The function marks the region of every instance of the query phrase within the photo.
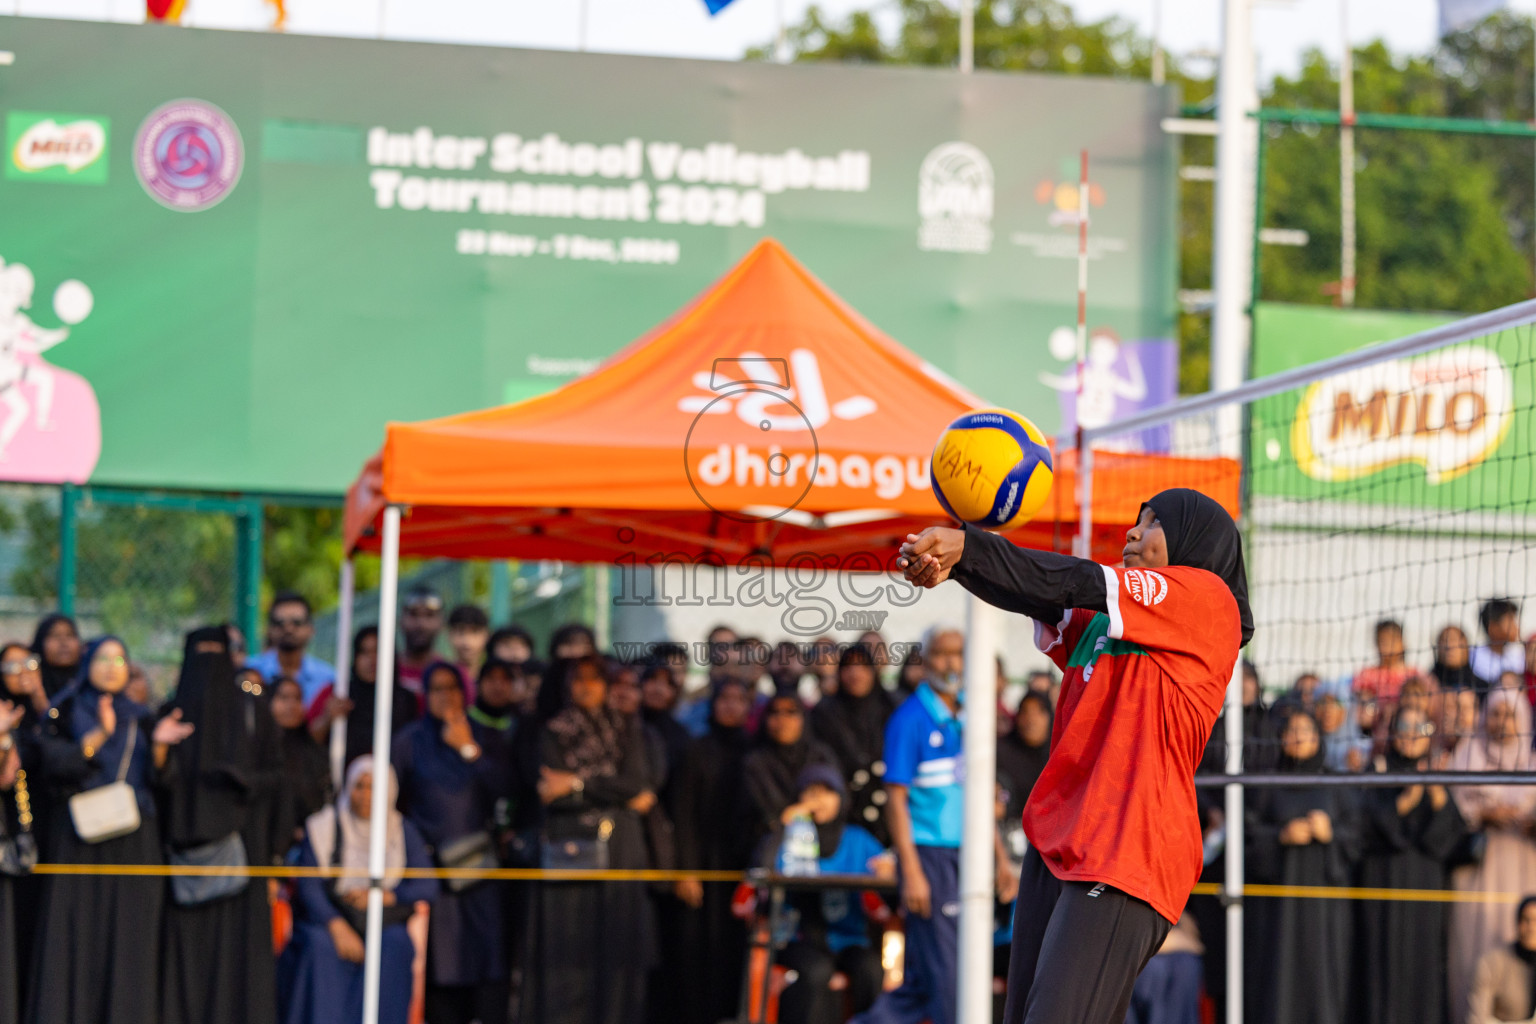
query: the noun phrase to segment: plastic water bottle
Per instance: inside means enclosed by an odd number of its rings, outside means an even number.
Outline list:
[[[819,874],[819,840],[815,827],[809,817],[801,815],[794,818],[785,829],[783,841],[783,874],[790,876],[814,876]]]

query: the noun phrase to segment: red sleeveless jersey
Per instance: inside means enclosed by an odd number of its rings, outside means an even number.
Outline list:
[[[1070,609],[1058,624],[1036,623],[1036,643],[1064,673],[1047,763],[1023,811],[1023,825],[1029,840],[1058,879],[1106,883],[1148,903],[1170,922],[1176,922],[1202,869],[1202,839],[1192,778],[1221,709],[1241,643],[1241,626],[1236,601],[1220,578],[1201,568],[1172,566],[1155,569],[1105,569],[1108,614]]]

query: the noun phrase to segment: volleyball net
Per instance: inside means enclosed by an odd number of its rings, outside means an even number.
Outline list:
[[[1243,769],[1263,774],[1279,765],[1284,721],[1292,710],[1308,711],[1318,728],[1330,772],[1359,773],[1382,767],[1398,708],[1404,729],[1430,737],[1428,765],[1438,770],[1481,763],[1459,751],[1487,725],[1488,694],[1504,689],[1517,692],[1523,708],[1502,695],[1495,700],[1494,724],[1508,714],[1528,747],[1532,740],[1525,653],[1529,614],[1522,625],[1523,599],[1536,588],[1536,302],[1526,302],[1256,379],[1229,393],[1197,396],[1140,416],[1084,430],[1088,488],[1094,469],[1110,466],[1121,476],[1145,472],[1144,486],[1119,489],[1149,494],[1171,485],[1193,486],[1218,498],[1236,514],[1243,533],[1255,632],[1244,654],[1246,683]],[[1225,765],[1224,737],[1219,735],[1206,767]],[[1097,554],[1113,540],[1095,534]],[[1138,459],[1149,452],[1186,458]]]

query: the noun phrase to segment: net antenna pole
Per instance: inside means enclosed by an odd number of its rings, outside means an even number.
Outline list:
[[[995,765],[997,696],[995,660],[998,649],[999,631],[998,610],[974,595],[967,594],[964,666],[965,721],[962,758],[964,767],[960,891],[957,1024],[991,1024],[993,1011],[993,945],[996,866]]]
[[[355,567],[353,559],[349,556],[343,559],[340,567],[335,668],[336,674],[332,694],[340,700],[349,697],[351,662],[350,641],[352,628],[355,581]],[[346,716],[331,721],[329,752],[333,787],[339,793],[343,779],[348,723]]]
[[[1076,556],[1087,559],[1092,558],[1092,480],[1092,457],[1089,443],[1085,443],[1082,415],[1087,361],[1086,301],[1088,274],[1088,217],[1090,190],[1088,174],[1089,154],[1084,148],[1080,155],[1080,175],[1078,201],[1078,258],[1075,391],[1073,414],[1076,431],[1076,449],[1078,454],[1079,524]]]
[[[389,775],[395,659],[396,607],[397,603],[401,507],[391,504],[384,509],[382,529],[378,657],[373,745],[374,773],[370,807],[369,880],[366,925],[363,1024],[378,1024],[382,942],[383,882],[386,865],[386,840],[388,829],[383,825],[392,809],[389,804]]]

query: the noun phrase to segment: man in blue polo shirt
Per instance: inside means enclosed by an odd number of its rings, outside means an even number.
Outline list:
[[[955,1024],[959,897],[959,856],[963,817],[963,754],[960,709],[964,662],[964,636],[956,629],[934,626],[926,636],[921,650],[926,679],[889,719],[884,738],[885,785],[888,796],[887,818],[898,860],[905,917],[905,960],[902,986],[882,996],[850,1024]],[[1012,899],[1016,883],[994,829],[999,895],[1005,902]]]
[[[307,710],[317,694],[335,681],[335,671],[331,665],[306,653],[314,633],[311,608],[306,598],[296,592],[285,591],[277,594],[268,609],[268,633],[273,646],[248,661],[246,667],[256,670],[268,685],[279,676],[293,678],[300,685]]]

